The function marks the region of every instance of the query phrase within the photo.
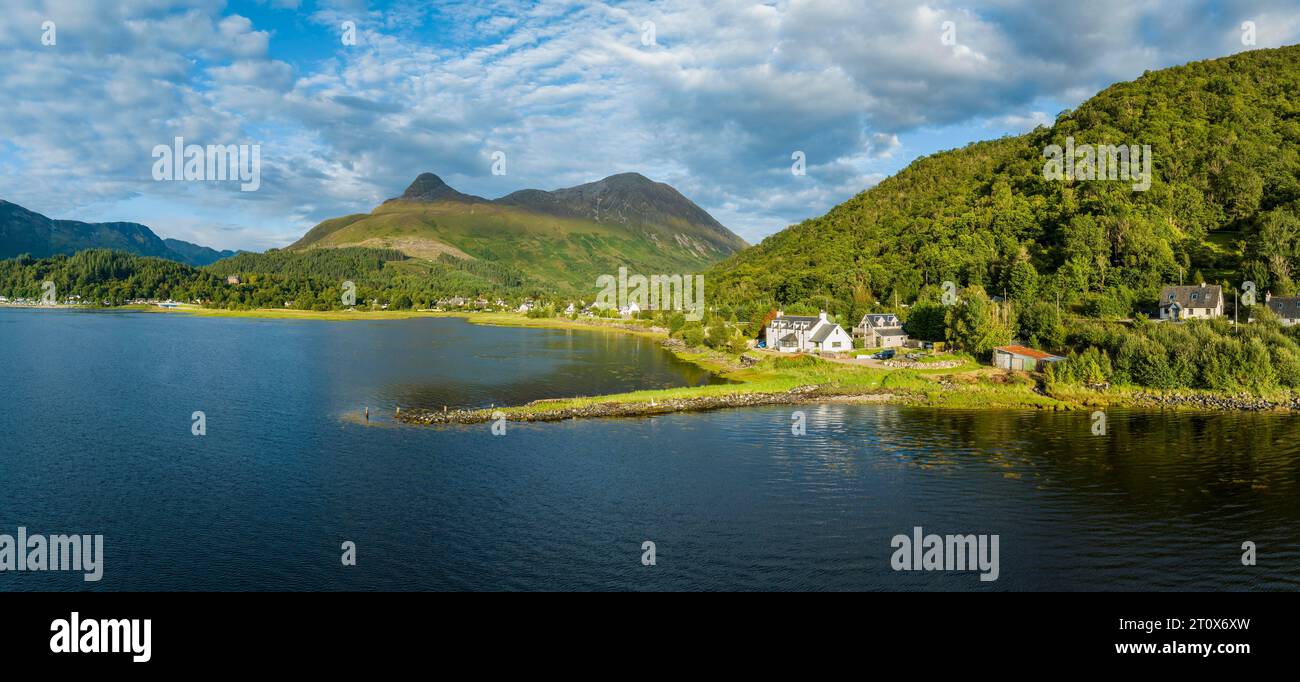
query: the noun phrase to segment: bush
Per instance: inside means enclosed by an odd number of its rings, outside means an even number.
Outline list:
[[[1019,327],[1019,335],[1031,346],[1055,350],[1064,346],[1066,338],[1066,331],[1061,317],[1055,305],[1042,301],[1034,301],[1022,307],[1018,317]]]
[[[703,346],[705,342],[705,330],[701,324],[697,323],[689,323],[681,329],[681,338],[688,346],[697,347]]]
[[[1096,385],[1109,383],[1113,373],[1110,358],[1098,348],[1090,347],[1082,353],[1071,352],[1064,360],[1049,364],[1045,372],[1047,378],[1050,383],[1058,383],[1078,385]]]
[[[529,318],[548,318],[555,317],[555,308],[552,306],[534,306],[528,310],[526,316]]]
[[[1089,316],[1102,319],[1125,319],[1131,317],[1136,307],[1136,297],[1133,291],[1124,286],[1113,286],[1103,292],[1090,294],[1085,298],[1084,311]]]

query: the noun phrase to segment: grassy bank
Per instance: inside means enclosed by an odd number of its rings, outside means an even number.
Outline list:
[[[810,356],[783,357],[765,353],[755,365],[724,371],[720,375],[737,383],[638,391],[602,396],[541,400],[519,406],[479,410],[403,410],[398,418],[411,424],[482,423],[500,416],[516,421],[552,421],[576,418],[637,416],[764,405],[827,402],[886,402],[949,408],[989,408],[1072,409],[1078,406],[1040,393],[1035,379],[1022,374],[1010,375],[961,367],[944,370],[884,369],[833,363]]]
[[[481,423],[498,412],[513,420],[535,421],[608,416],[629,416],[759,405],[823,402],[886,402],[939,408],[1076,410],[1115,407],[1208,410],[1280,410],[1300,408],[1300,400],[1287,389],[1260,394],[1229,394],[1198,390],[1159,391],[1137,386],[1112,386],[1099,390],[1076,386],[1044,384],[1041,376],[1000,371],[978,364],[965,355],[941,358],[960,362],[956,367],[901,369],[823,360],[812,356],[790,356],[761,351],[749,351],[744,359],[714,350],[688,347],[670,338],[665,330],[635,321],[594,318],[533,318],[510,312],[365,311],[237,310],[208,309],[190,306],[170,309],[139,305],[138,310],[215,317],[341,321],[396,320],[429,317],[458,317],[475,324],[630,334],[664,342],[664,348],[682,360],[705,369],[734,383],[638,391],[610,395],[546,400],[491,410],[461,410],[440,412],[406,409],[398,418],[410,423]]]

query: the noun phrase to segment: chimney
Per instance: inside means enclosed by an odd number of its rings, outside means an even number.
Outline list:
[[[776,317],[779,318],[784,316],[784,314],[783,310],[778,310],[776,313]]]
[[[1271,290],[1267,291],[1266,290],[1265,299],[1266,304],[1271,301]]]
[[[819,320],[823,322],[827,321],[827,314],[825,310],[821,310],[819,313]]]

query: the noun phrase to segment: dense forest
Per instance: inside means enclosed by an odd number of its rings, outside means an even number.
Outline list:
[[[1162,284],[1203,280],[1233,288],[1247,279],[1276,294],[1292,294],[1300,264],[1300,98],[1300,46],[1251,52],[1145,74],[1135,81],[1111,86],[1074,110],[1061,113],[1053,127],[931,155],[815,219],[791,227],[714,267],[707,275],[713,301],[764,300],[776,305],[824,308],[849,319],[898,304],[938,300],[940,283],[951,280],[960,287],[976,286],[1024,305],[1033,300],[1060,302],[1067,314],[1123,318],[1151,308]],[[1045,178],[1045,148],[1066,143],[1071,137],[1076,145],[1149,145],[1153,158],[1150,190],[1136,192],[1126,180],[1056,180]]]
[[[469,261],[448,257],[435,262],[407,258],[398,251],[382,249],[342,248],[289,252],[274,250],[262,254],[242,253],[199,269],[168,260],[100,249],[38,259],[25,256],[0,261],[0,295],[13,299],[41,297],[43,281],[53,281],[60,301],[78,295],[85,302],[100,305],[122,305],[137,299],[173,300],[229,309],[282,308],[325,310],[342,308],[343,282],[354,282],[358,305],[376,304],[399,308],[431,307],[438,300],[454,296],[475,296],[516,298],[545,294],[544,288],[528,286],[520,273],[500,264]],[[238,277],[238,284],[229,283],[229,277]]]

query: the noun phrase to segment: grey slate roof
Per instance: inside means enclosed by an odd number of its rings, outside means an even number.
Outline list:
[[[781,316],[772,320],[771,324],[778,327],[785,326],[793,327],[799,325],[795,323],[802,323],[809,326],[818,322],[820,318],[813,316]]]
[[[1300,297],[1285,297],[1273,296],[1267,302],[1267,307],[1281,318],[1286,319],[1300,319]]]
[[[1162,289],[1159,299],[1159,305],[1163,307],[1175,302],[1183,308],[1217,308],[1222,300],[1222,288],[1218,285],[1182,285],[1178,286],[1166,286]]]
[[[820,343],[830,336],[836,328],[836,325],[828,323],[824,325],[812,336],[811,341],[815,343]]]
[[[899,327],[899,321],[896,315],[892,314],[865,314],[861,322],[871,328],[892,327]]]
[[[906,332],[900,327],[891,327],[887,328],[883,328],[875,329],[875,333],[883,337],[898,337],[907,336]]]

